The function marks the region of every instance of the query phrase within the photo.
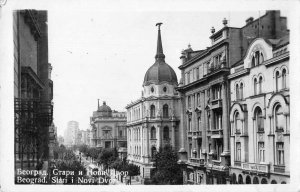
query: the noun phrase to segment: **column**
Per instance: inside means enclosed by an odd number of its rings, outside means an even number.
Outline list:
[[[157,128],[157,149],[158,151],[161,146],[161,125],[158,125]]]
[[[223,155],[230,155],[229,146],[229,139],[228,120],[228,104],[227,89],[226,84],[224,81],[222,84],[222,113],[223,119],[222,117],[223,123],[223,141],[224,145],[223,150]]]
[[[172,133],[171,138],[171,143],[174,149],[175,149],[176,145],[175,147],[175,135],[176,123],[174,122],[172,122],[172,129],[171,127],[172,130],[171,135]]]
[[[202,107],[202,111],[201,116],[202,121],[201,125],[202,129],[201,128],[202,132],[202,153],[207,153],[207,150],[206,149],[208,145],[207,144],[207,131],[206,133],[207,129],[207,113],[205,109],[206,104],[205,99],[206,101],[206,93],[205,95],[206,90],[203,92],[202,90],[201,94],[201,98],[200,96],[201,100],[202,104],[201,103]]]

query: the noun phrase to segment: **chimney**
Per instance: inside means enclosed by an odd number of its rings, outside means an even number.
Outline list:
[[[246,21],[246,25],[251,24],[249,23],[253,22],[254,18],[253,20],[253,17],[249,17]]]

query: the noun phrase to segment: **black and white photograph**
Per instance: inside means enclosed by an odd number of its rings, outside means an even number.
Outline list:
[[[300,191],[300,180],[299,119],[300,94],[299,63],[300,25],[300,1],[198,1],[124,1],[68,0],[57,1],[1,0],[0,5],[0,184],[0,191],[163,191]]]

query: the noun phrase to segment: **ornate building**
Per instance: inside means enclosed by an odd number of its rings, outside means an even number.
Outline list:
[[[231,72],[229,76],[231,88],[231,110],[230,114],[231,132],[231,165],[232,183],[245,184],[264,184],[289,183],[290,179],[290,120],[289,67],[289,36],[285,36],[281,38],[271,39],[257,38],[251,43],[243,60],[232,67]]]
[[[246,20],[246,25],[241,28],[228,27],[226,18],[223,21],[224,27],[216,33],[214,28],[211,29],[211,47],[206,48],[205,50],[193,51],[191,47],[183,51],[181,56],[182,64],[180,67],[182,74],[182,81],[177,89],[182,95],[182,111],[183,115],[181,120],[184,124],[183,129],[183,136],[185,141],[182,147],[186,150],[181,150],[181,162],[184,168],[184,183],[189,184],[221,184],[230,183],[232,179],[230,173],[231,158],[230,147],[230,138],[231,134],[230,127],[230,111],[231,93],[229,78],[231,67],[236,65],[248,54],[247,50],[256,37],[262,37],[270,39],[274,39],[282,37],[287,34],[286,22],[286,18],[280,16],[280,11],[267,11],[266,14],[255,20],[251,17]],[[241,83],[241,87],[246,84]]]
[[[36,169],[37,164],[41,165],[43,162],[43,168],[47,168],[49,157],[52,153],[49,149],[55,139],[53,134],[55,130],[51,127],[53,118],[53,83],[51,79],[51,73],[52,67],[48,60],[48,38],[47,11],[25,10],[20,10],[13,13],[13,31],[14,59],[14,89],[15,135],[15,168],[30,169]]]
[[[127,137],[126,130],[126,112],[120,112],[113,110],[107,105],[105,101],[104,101],[102,106],[99,105],[99,99],[98,102],[98,110],[93,112],[93,116],[90,119],[90,123],[92,128],[91,132],[92,132],[91,142],[92,141],[91,145],[94,147],[109,148],[118,148],[123,147],[123,148],[127,146],[126,135]]]
[[[175,150],[178,150],[179,146],[179,129],[180,103],[180,97],[175,89],[178,85],[176,73],[174,71],[165,61],[165,56],[163,52],[160,27],[161,23],[158,23],[158,30],[157,51],[155,57],[155,62],[147,71],[144,78],[142,96],[141,98],[131,103],[126,106],[127,112],[127,124],[128,158],[129,162],[138,165],[140,168],[140,176],[143,178],[150,178],[150,172],[154,167],[153,162],[156,151],[161,147],[168,144],[172,145]]]

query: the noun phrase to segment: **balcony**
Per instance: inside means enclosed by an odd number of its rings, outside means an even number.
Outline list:
[[[191,165],[195,166],[199,166],[204,167],[204,159],[198,158],[190,158],[189,161]]]
[[[202,136],[202,131],[195,131],[192,133],[194,138],[201,138]]]
[[[239,161],[235,161],[234,164],[235,167],[241,167],[241,162]]]
[[[223,130],[221,129],[217,129],[215,130],[211,130],[211,138],[223,138]]]
[[[212,100],[211,105],[211,109],[223,108],[222,107],[222,99],[214,99],[216,100]]]
[[[270,168],[269,164],[265,164],[249,163],[242,163],[242,169],[245,171],[253,172],[260,173],[258,172],[264,173],[268,173],[270,172]]]
[[[280,173],[284,173],[285,171],[285,166],[283,165],[274,165],[274,172]]]
[[[188,131],[188,137],[192,137],[193,136],[193,132],[192,131]]]
[[[117,139],[120,140],[126,140],[128,138],[125,136],[118,136]]]

